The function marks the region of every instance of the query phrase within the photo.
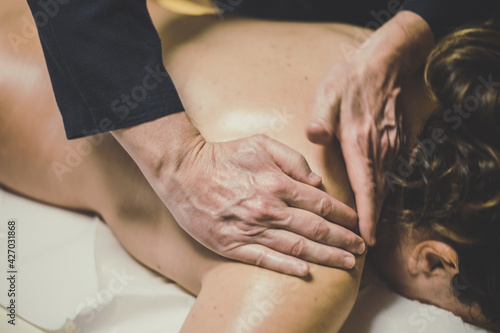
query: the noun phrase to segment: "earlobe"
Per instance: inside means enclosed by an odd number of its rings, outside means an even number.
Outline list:
[[[411,274],[414,275],[422,273],[429,276],[434,275],[444,275],[452,277],[458,273],[458,256],[455,250],[448,244],[438,241],[428,240],[430,241],[423,241],[416,245],[408,261],[408,269]]]

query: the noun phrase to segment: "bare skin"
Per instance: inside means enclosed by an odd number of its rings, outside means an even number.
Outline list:
[[[183,328],[183,332],[232,332],[241,327],[249,327],[251,332],[337,332],[351,310],[357,295],[364,256],[357,256],[354,269],[347,271],[312,264],[309,278],[299,279],[248,265],[227,261],[202,247],[180,228],[129,156],[110,134],[67,142],[52,94],[38,40],[34,39],[21,47],[22,56],[17,56],[6,40],[2,40],[2,77],[0,93],[0,140],[3,144],[0,154],[0,183],[12,190],[40,201],[66,208],[99,213],[126,249],[137,259],[152,269],[170,278],[199,296]],[[169,14],[154,7],[154,20],[169,50],[166,54],[166,66],[175,81],[187,110],[196,110],[187,114],[208,141],[225,141],[264,133],[304,154],[314,172],[322,177],[325,191],[353,208],[354,203],[339,145],[335,142],[327,147],[314,145],[307,140],[302,128],[310,116],[309,107],[322,74],[335,59],[341,60],[343,56],[338,45],[351,42],[357,28],[335,24],[293,24],[238,20],[228,20],[221,24],[214,18],[186,18]],[[410,123],[419,125],[432,105],[423,99],[418,108],[421,112],[407,118]],[[3,31],[15,31],[20,28],[21,21],[1,21]],[[9,16],[29,14],[22,6],[17,10],[14,5]],[[182,31],[185,35],[181,38],[168,35],[163,31]],[[68,164],[71,152],[75,152],[82,157]],[[66,165],[71,171],[60,172],[60,165]],[[407,94],[421,97],[423,92]],[[348,232],[339,227],[338,233]]]

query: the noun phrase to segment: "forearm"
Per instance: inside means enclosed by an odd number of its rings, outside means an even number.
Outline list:
[[[371,59],[370,63],[380,66],[396,66],[392,70],[403,80],[408,78],[424,63],[426,58],[432,49],[434,44],[434,40],[432,32],[429,26],[423,18],[411,11],[401,11],[391,20],[372,34],[361,47],[360,52],[367,50],[362,54],[369,54]]]
[[[410,11],[401,11],[394,18],[394,24],[398,26],[401,33],[397,35],[401,42],[401,47],[403,51],[406,50],[409,57],[407,65],[411,72],[409,75],[412,75],[425,61],[428,55],[434,46],[434,38],[431,29],[425,20],[418,15]]]
[[[127,128],[111,132],[115,138],[121,144],[142,170],[148,180],[161,178],[163,173],[178,167],[188,152],[192,152],[204,141],[198,130],[194,127],[185,112],[179,112],[148,122]]]

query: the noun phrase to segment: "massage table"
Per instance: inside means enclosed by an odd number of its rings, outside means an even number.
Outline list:
[[[15,301],[16,307],[15,326],[8,323],[9,317],[6,308],[11,300],[6,293],[10,282],[3,276],[0,285],[0,332],[11,333],[55,332],[124,333],[174,333],[179,331],[195,300],[194,296],[175,283],[150,270],[136,261],[122,248],[109,229],[99,218],[69,211],[33,201],[0,189],[0,269],[5,275],[8,270],[7,254],[8,220],[16,220],[16,296]],[[457,333],[487,332],[464,323],[447,311],[406,299],[396,294],[370,269],[364,279],[372,282],[363,283],[356,305],[340,333],[418,333],[422,332]]]

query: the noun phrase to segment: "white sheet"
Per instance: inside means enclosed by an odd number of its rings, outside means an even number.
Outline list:
[[[0,259],[1,272],[7,272],[6,252],[7,220],[16,219],[18,227],[17,239],[18,289],[18,316],[45,330],[65,332],[120,333],[154,332],[171,333],[178,332],[195,299],[179,287],[140,265],[125,252],[105,225],[97,219],[59,209],[31,201],[0,190]],[[456,333],[485,332],[462,323],[460,319],[442,310],[402,298],[389,290],[381,281],[361,292],[352,314],[341,333],[406,333],[423,332]],[[7,300],[5,279],[1,279],[0,304],[5,307]]]

